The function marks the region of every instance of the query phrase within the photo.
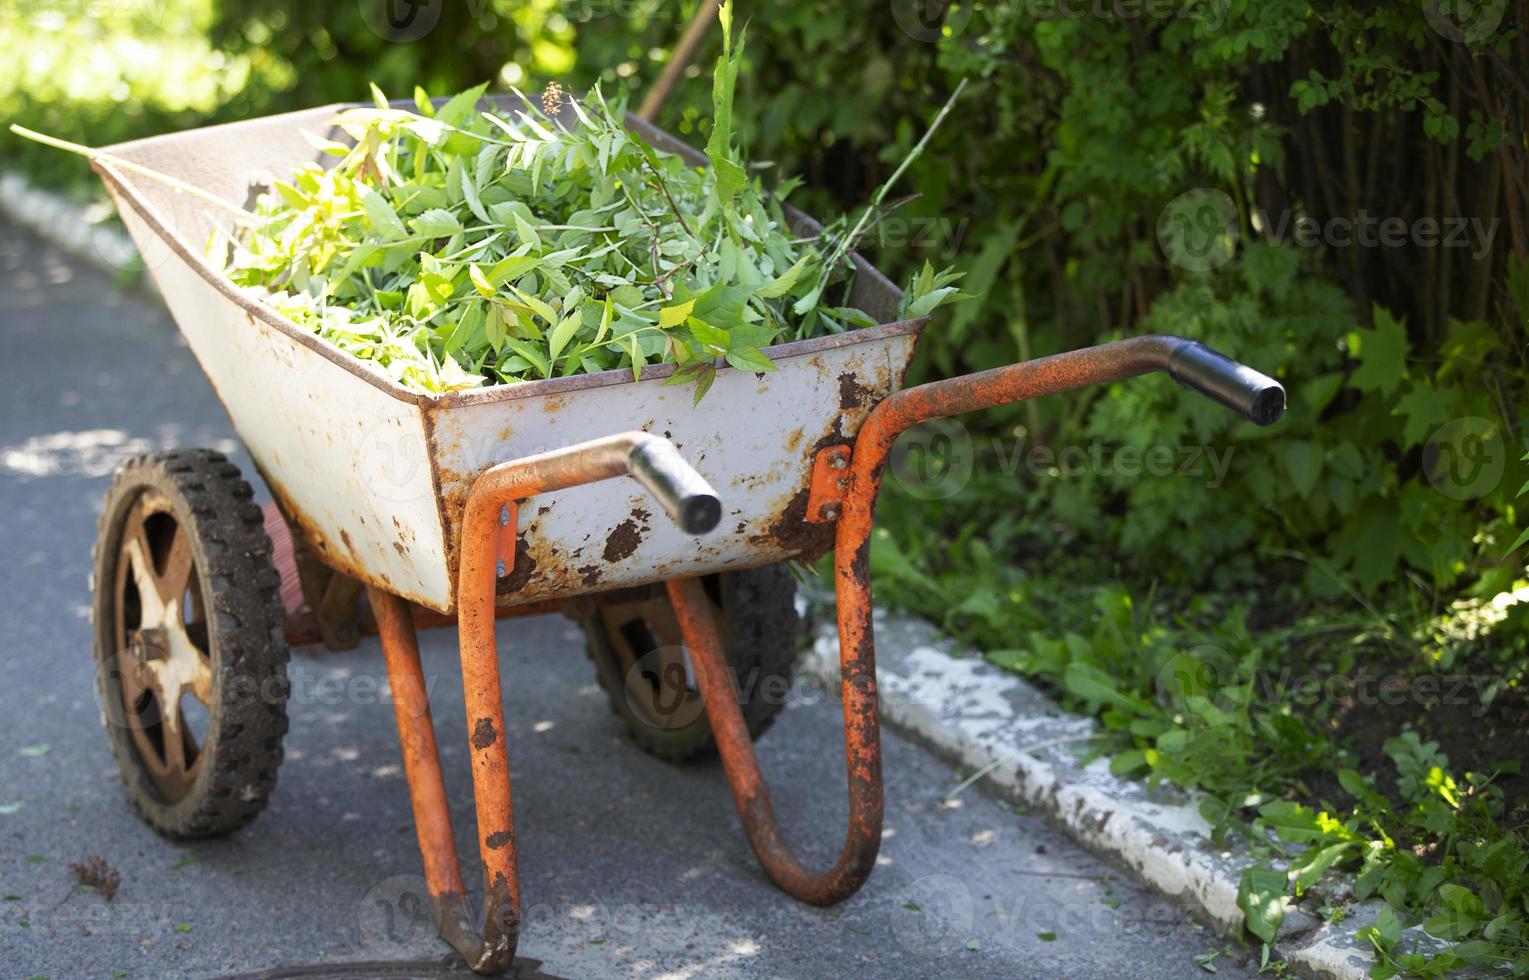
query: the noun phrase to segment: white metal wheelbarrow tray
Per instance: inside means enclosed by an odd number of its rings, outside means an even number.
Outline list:
[[[768,348],[779,371],[765,376],[723,367],[706,399],[694,407],[689,385],[664,385],[673,365],[648,366],[637,381],[622,370],[433,395],[409,391],[229,283],[204,254],[216,218],[204,201],[105,161],[96,164],[164,299],[286,518],[326,564],[354,578],[445,614],[454,610],[463,507],[473,478],[494,464],[635,428],[666,437],[716,487],[725,509],[716,532],[698,538],[651,514],[652,500],[636,484],[573,487],[546,496],[519,512],[514,564],[499,581],[500,602],[531,602],[820,555],[833,543],[831,526],[804,521],[815,452],[826,444],[847,442],[873,406],[899,387],[926,317]],[[124,143],[109,149],[114,156],[172,176],[242,206],[271,178],[323,157],[302,133],[344,138],[330,122],[346,105],[337,105]],[[851,302],[880,320],[894,317],[901,293],[862,260]],[[658,148],[704,163],[697,151],[634,118],[630,124]],[[815,222],[787,209],[792,220],[815,229]]]

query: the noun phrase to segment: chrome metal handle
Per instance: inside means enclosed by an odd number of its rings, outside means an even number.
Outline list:
[[[648,435],[637,441],[628,454],[627,472],[650,492],[675,522],[687,533],[697,535],[711,532],[721,520],[721,501],[709,483],[681,455],[672,442],[657,436]]]
[[[1170,375],[1178,381],[1235,411],[1259,426],[1272,425],[1282,417],[1286,406],[1285,390],[1277,381],[1212,349],[1197,341],[1184,341],[1170,353],[1168,367]]]

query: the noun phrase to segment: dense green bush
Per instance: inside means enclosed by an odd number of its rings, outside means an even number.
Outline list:
[[[1524,357],[1518,337],[1529,279],[1522,266],[1529,182],[1521,125],[1525,97],[1508,64],[1525,51],[1511,14],[1493,30],[1456,40],[1435,10],[1366,3],[1318,14],[1302,2],[1132,4],[1016,3],[950,7],[940,43],[921,42],[898,25],[899,5],[769,3],[758,8],[750,29],[760,35],[744,83],[755,153],[808,176],[819,208],[851,206],[904,154],[931,108],[962,77],[975,84],[933,153],[915,165],[904,189],[922,195],[902,213],[935,229],[961,230],[968,289],[981,298],[935,331],[925,346],[927,374],[946,375],[1152,329],[1194,336],[1285,378],[1294,394],[1290,420],[1261,440],[1216,408],[1165,382],[1133,383],[1090,402],[1064,398],[995,418],[993,431],[1037,443],[1232,447],[1238,452],[1225,486],[1210,494],[1181,480],[1093,476],[1053,481],[1036,503],[1061,522],[1052,544],[1104,547],[1167,580],[1249,582],[1259,549],[1280,548],[1318,559],[1307,585],[1331,594],[1340,576],[1370,594],[1410,570],[1442,595],[1487,573],[1506,586],[1499,559],[1515,535],[1512,494],[1525,475],[1515,459],[1491,492],[1462,498],[1433,490],[1424,443],[1453,418],[1487,418],[1508,448],[1518,447]],[[1398,218],[1409,230],[1401,247],[1325,246],[1303,248],[1297,222],[1362,221]],[[1217,195],[1232,210],[1230,243],[1192,241],[1202,230],[1172,219],[1185,194]],[[1425,246],[1418,220],[1469,218],[1468,248]],[[581,63],[611,64],[640,44],[581,30]],[[688,91],[665,115],[673,124],[704,118],[700,91]],[[950,238],[878,252],[894,268]],[[1178,264],[1167,253],[1197,245],[1225,252]]]

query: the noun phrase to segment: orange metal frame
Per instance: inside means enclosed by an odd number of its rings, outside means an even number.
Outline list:
[[[1131,339],[895,392],[872,410],[851,447],[832,446],[815,460],[814,488],[828,508],[809,519],[836,520],[835,568],[849,813],[845,843],[835,864],[813,873],[798,861],[781,835],[733,686],[718,630],[698,579],[670,581],[666,588],[679,620],[726,775],[748,840],[768,876],[787,893],[810,904],[831,905],[855,893],[873,870],[881,839],[883,802],[869,557],[875,503],[884,468],[897,435],[916,423],[1163,370],[1179,371],[1173,359],[1188,343],[1177,338],[1156,336]],[[470,492],[463,524],[458,617],[480,854],[486,872],[484,926],[472,925],[454,844],[412,619],[404,600],[376,590],[370,592],[395,697],[395,709],[425,872],[440,932],[480,974],[502,972],[512,964],[519,928],[520,895],[495,631],[495,578],[499,560],[512,567],[517,506],[531,496],[623,475],[625,436],[495,466],[481,474]]]

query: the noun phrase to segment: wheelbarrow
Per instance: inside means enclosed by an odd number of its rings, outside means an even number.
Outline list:
[[[714,742],[748,840],[769,878],[799,901],[828,906],[856,892],[873,869],[881,837],[883,798],[868,553],[877,493],[897,435],[921,422],[1162,371],[1263,426],[1281,417],[1285,393],[1277,382],[1188,339],[1148,335],[904,389],[902,380],[927,319],[896,320],[899,290],[858,256],[852,301],[881,325],[768,348],[779,371],[763,376],[723,366],[700,408],[683,388],[661,384],[673,366],[583,375],[431,396],[403,389],[228,283],[201,250],[218,217],[205,201],[143,176],[130,165],[157,170],[238,205],[267,177],[319,157],[302,132],[328,134],[339,105],[121,144],[95,163],[171,311],[276,503],[263,512],[237,467],[216,452],[178,449],[125,463],[108,494],[95,554],[93,614],[102,703],[113,747],[132,800],[149,824],[175,839],[223,834],[250,822],[266,802],[282,757],[288,641],[352,642],[362,628],[376,628],[386,665],[423,866],[438,931],[481,974],[509,968],[520,931],[520,888],[496,632],[499,617],[561,609],[583,622],[603,681],[648,749],[676,758]],[[794,613],[783,561],[816,559],[833,549],[849,811],[843,851],[828,869],[805,868],[782,837],[751,744],[773,712],[738,690],[748,666],[788,673]],[[459,866],[416,638],[417,626],[457,624],[485,898],[474,917]],[[705,717],[661,738],[666,683],[699,701]],[[696,151],[637,118],[629,125],[657,147],[703,163]],[[364,587],[370,618],[347,615]],[[802,234],[819,228],[804,214],[788,212]]]

